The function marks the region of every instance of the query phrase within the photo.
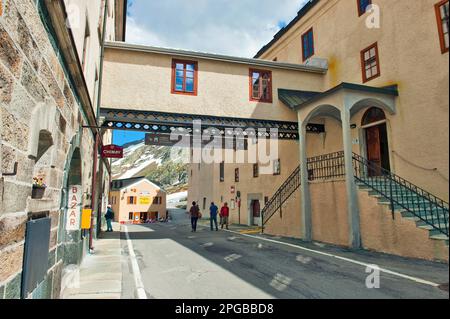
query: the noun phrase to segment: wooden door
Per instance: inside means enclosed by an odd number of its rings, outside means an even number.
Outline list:
[[[370,166],[369,171],[369,176],[381,176],[381,167],[382,163],[381,152],[381,147],[380,130],[378,126],[374,126],[366,129],[366,133],[367,155],[367,159],[374,164]]]
[[[260,216],[260,204],[259,200],[254,200],[253,203],[253,217],[255,218],[259,218]]]

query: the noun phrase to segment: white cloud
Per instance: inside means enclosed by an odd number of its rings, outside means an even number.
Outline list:
[[[169,0],[163,1],[133,0],[129,10],[127,25],[127,42],[131,43],[175,48],[248,57],[253,57],[261,47],[270,41],[278,30],[280,22],[288,23],[294,17],[307,0],[189,0]]]

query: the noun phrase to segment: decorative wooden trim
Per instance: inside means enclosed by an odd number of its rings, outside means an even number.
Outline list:
[[[375,42],[375,43],[366,48],[361,51],[361,67],[363,80],[363,84],[371,80],[381,76],[381,71],[379,58],[379,54],[377,42]],[[366,74],[364,54],[368,51],[372,49],[373,48],[375,48],[376,55],[377,69],[377,75],[373,76],[369,78],[366,77]]]
[[[313,27],[312,27],[306,31],[306,32],[302,34],[301,38],[302,56],[303,62],[305,62],[305,61],[313,56],[314,56],[315,52],[314,33]],[[307,57],[305,56],[304,45],[304,39],[309,33],[310,32],[311,32],[313,36],[312,47],[312,53],[311,55]]]
[[[368,11],[363,11],[361,10],[360,1],[362,0],[355,0],[357,1],[357,5],[358,13],[359,17],[360,17],[366,13]],[[372,3],[372,0],[369,0],[369,5],[373,4]]]
[[[444,33],[443,34],[442,19],[440,9],[440,7],[449,2],[449,0],[443,0],[436,4],[435,5],[436,16],[438,28],[439,37],[441,50],[441,53],[444,54],[448,52],[449,52],[449,48],[446,48],[445,46]]]
[[[272,71],[259,69],[250,68],[249,71],[249,101],[253,102],[268,103],[273,103],[273,86],[272,75]],[[252,81],[253,77],[253,72],[265,73],[269,74],[269,84],[270,82],[269,91],[269,99],[257,99],[253,98],[253,85]]]
[[[171,89],[171,93],[174,94],[193,96],[197,96],[198,92],[198,62],[196,61],[181,60],[177,59],[173,59],[172,62],[172,68]],[[176,72],[176,64],[178,63],[189,64],[193,64],[194,66],[194,90],[193,92],[177,91],[175,90]],[[186,69],[184,69],[184,79],[186,79]]]

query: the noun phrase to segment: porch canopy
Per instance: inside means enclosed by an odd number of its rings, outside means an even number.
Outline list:
[[[302,208],[304,214],[302,214],[305,238],[311,240],[311,205],[309,195],[306,142],[306,124],[316,117],[320,116],[333,118],[341,122],[342,128],[345,164],[347,196],[351,246],[360,247],[359,215],[356,185],[353,174],[352,156],[351,117],[361,110],[368,107],[377,107],[392,115],[396,114],[396,99],[399,95],[396,85],[381,88],[351,83],[341,83],[341,84],[325,92],[285,91],[280,98],[287,106],[297,111],[298,117],[300,148],[301,176]]]

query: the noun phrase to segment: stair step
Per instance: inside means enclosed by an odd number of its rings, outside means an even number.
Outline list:
[[[429,231],[430,235],[431,236],[436,235],[443,234],[442,232],[436,229],[430,225],[421,225],[416,227],[423,229],[424,229]]]
[[[423,220],[427,220],[430,222],[428,223],[433,223],[434,225],[438,225],[440,224],[441,226],[446,225],[448,226],[449,224],[448,218],[446,221],[443,217],[441,217],[438,219],[435,215],[434,220],[431,216],[427,216],[426,219],[423,215],[422,218],[422,219],[417,216],[404,216],[402,215],[403,218],[415,221],[417,225],[428,224]]]
[[[449,237],[444,234],[440,233],[442,234],[434,235],[430,236],[431,239],[438,240],[445,240],[447,245],[449,244]]]

